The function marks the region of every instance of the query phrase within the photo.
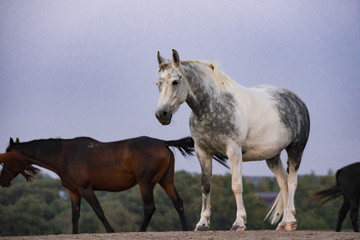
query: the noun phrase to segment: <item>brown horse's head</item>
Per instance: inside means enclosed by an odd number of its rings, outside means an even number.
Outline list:
[[[32,166],[30,161],[28,157],[15,150],[14,145],[20,142],[19,141],[18,138],[15,143],[11,138],[10,143],[4,154],[0,154],[0,164],[2,168],[0,175],[0,185],[3,187],[9,187],[12,181],[18,174],[22,174],[26,179],[27,181],[31,181],[34,176],[41,170]]]

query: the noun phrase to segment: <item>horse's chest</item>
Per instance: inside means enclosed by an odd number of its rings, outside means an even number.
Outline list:
[[[197,115],[193,114],[190,119],[190,128],[192,132],[202,134],[206,134],[211,136],[216,135],[228,135],[235,132],[236,128],[235,113],[237,109],[236,107],[237,105],[235,100],[232,94],[227,93],[221,95],[214,99],[204,98],[202,102],[198,105],[198,109],[196,109]]]
[[[229,138],[234,139],[238,139],[239,131],[237,126],[233,120],[233,117],[229,116],[221,119],[219,115],[215,117],[211,118],[201,121],[193,117],[190,120],[190,127],[191,133],[197,145],[199,146],[208,152],[221,153],[225,154],[227,141]]]

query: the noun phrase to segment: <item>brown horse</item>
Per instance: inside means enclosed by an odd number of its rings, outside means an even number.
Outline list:
[[[63,186],[68,189],[71,201],[73,233],[78,233],[78,222],[80,211],[80,201],[82,197],[87,201],[103,224],[107,232],[115,232],[107,220],[101,207],[94,193],[95,190],[112,191],[122,191],[139,184],[144,207],[144,218],[139,231],[145,231],[155,210],[153,195],[154,186],[159,183],[173,203],[180,217],[182,230],[188,229],[185,217],[183,202],[176,190],[174,184],[174,154],[168,147],[176,147],[184,156],[193,154],[194,148],[193,139],[189,137],[174,141],[167,141],[146,137],[141,137],[114,142],[105,143],[86,137],[80,137],[72,139],[57,139],[37,140],[21,143],[17,140],[10,139],[10,143],[4,154],[0,154],[0,162],[2,169],[0,176],[0,186],[9,187],[12,181],[18,174],[22,174],[28,181],[40,170],[32,166],[32,164],[40,166],[55,172],[60,178]]]

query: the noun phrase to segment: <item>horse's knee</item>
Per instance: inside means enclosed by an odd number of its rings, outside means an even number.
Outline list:
[[[237,183],[233,183],[232,186],[232,190],[234,194],[242,194],[243,192],[243,188],[242,184]]]
[[[210,192],[211,186],[211,181],[210,176],[207,176],[203,175],[202,178],[202,184],[201,189],[202,193],[207,194],[211,193]]]
[[[203,184],[201,187],[201,189],[202,193],[207,194],[211,193],[210,192],[211,186],[210,184]]]

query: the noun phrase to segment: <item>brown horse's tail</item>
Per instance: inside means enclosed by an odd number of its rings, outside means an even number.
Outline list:
[[[168,146],[175,147],[180,151],[183,156],[192,156],[194,151],[194,139],[193,141],[192,137],[186,137],[181,139],[172,141],[165,141],[165,142]],[[215,160],[227,168],[229,168],[227,164],[227,157],[221,154],[215,154],[213,158]]]
[[[333,186],[319,191],[315,192],[310,197],[316,201],[320,202],[320,206],[317,208],[319,208],[329,201],[337,198],[342,195],[341,189],[339,183],[339,175],[341,171],[339,169],[336,174],[336,185]]]
[[[177,148],[181,153],[184,156],[192,156],[194,151],[194,140],[190,137],[186,137],[178,140],[169,141],[165,141],[165,143],[169,146]]]

